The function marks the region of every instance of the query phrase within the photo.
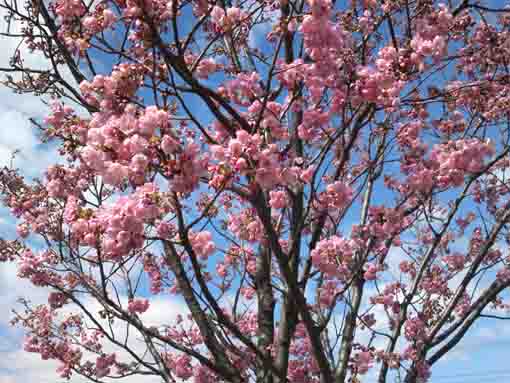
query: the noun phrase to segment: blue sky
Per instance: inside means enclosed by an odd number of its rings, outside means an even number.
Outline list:
[[[485,383],[510,381],[510,366],[506,365],[507,351],[510,346],[510,325],[502,321],[480,321],[453,353],[435,365],[431,382],[436,383],[476,382]],[[46,292],[31,287],[28,283],[16,279],[13,265],[0,264],[0,332],[0,383],[16,383],[26,381],[30,382],[53,383],[60,382],[54,374],[55,364],[51,362],[41,361],[38,355],[24,353],[21,349],[21,332],[9,326],[10,308],[14,306],[18,297],[30,297],[35,303],[46,301]],[[49,165],[59,160],[53,148],[39,145],[37,138],[28,121],[29,117],[41,118],[46,114],[46,108],[38,98],[28,95],[14,95],[7,89],[0,87],[0,130],[0,167],[9,163],[12,151],[21,149],[21,153],[16,159],[15,164],[28,174],[34,176],[39,175]],[[173,315],[184,310],[180,302],[161,300],[152,305],[149,321],[159,322],[164,318],[171,319]],[[4,209],[0,209],[0,231],[3,236],[9,237],[13,235],[13,221]],[[1,51],[0,56],[0,66],[7,66],[8,55],[15,47],[15,43],[0,36]],[[32,55],[27,57],[29,63],[41,68],[48,64],[39,56]],[[252,38],[259,43],[267,31],[265,26],[260,26],[257,34]],[[149,379],[136,377],[131,382],[152,383]],[[492,0],[492,6],[501,6],[502,1]],[[374,380],[368,375],[364,381],[369,383]],[[3,16],[0,20],[0,29],[3,29]],[[71,382],[81,382],[78,377]]]

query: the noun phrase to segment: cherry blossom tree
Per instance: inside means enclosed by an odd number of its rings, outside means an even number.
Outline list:
[[[510,10],[503,1],[449,0],[447,5],[430,0],[92,0],[1,0],[8,27],[3,33],[20,43],[4,73],[4,86],[48,100],[48,118],[31,120],[43,144],[57,148],[60,160],[37,179],[27,178],[15,164],[0,171],[0,190],[5,204],[17,220],[17,237],[1,239],[0,261],[16,263],[19,277],[48,292],[47,303],[33,304],[28,297],[14,313],[13,322],[25,329],[24,350],[58,362],[57,377],[105,382],[136,376],[139,382],[251,382],[264,383],[427,382],[435,364],[457,346],[478,320],[507,318],[510,260],[507,248],[510,240]],[[148,319],[157,302],[172,311],[171,319],[154,324]],[[40,68],[27,65],[26,54],[39,55],[49,65]]]

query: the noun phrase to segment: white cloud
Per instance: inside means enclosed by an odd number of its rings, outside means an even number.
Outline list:
[[[42,383],[54,383],[59,380],[56,372],[59,362],[41,360],[40,355],[25,352],[22,348],[22,331],[9,326],[9,315],[1,315],[0,320],[0,335],[5,341],[0,348],[0,383],[6,383],[24,381],[36,381]],[[3,265],[0,271],[0,311],[6,314],[12,306],[16,306],[16,299],[21,296],[28,296],[34,304],[47,302],[47,290],[34,287],[27,282],[16,278],[14,265]],[[184,303],[172,297],[163,296],[152,299],[149,310],[140,317],[146,327],[172,325],[179,314],[186,318],[188,312]],[[140,333],[130,327],[128,342],[129,347],[139,355],[144,355],[146,348]],[[118,356],[118,360],[130,363],[133,359],[128,353],[115,345],[105,341],[103,351],[107,353],[115,352]],[[122,380],[126,383],[151,383],[160,381],[157,377],[145,376],[134,376]],[[126,333],[126,323],[119,321],[114,321],[112,327],[114,334],[122,342]],[[96,316],[102,306],[96,301],[89,298],[82,302],[89,312]],[[62,311],[62,315],[79,312],[75,306],[70,306]],[[83,377],[73,377],[73,383],[87,382]],[[85,353],[84,359],[94,361],[96,356]],[[121,297],[121,302],[125,308],[127,304],[127,297]],[[95,318],[107,328],[105,320]]]
[[[0,337],[2,345],[0,347],[0,383],[4,383],[19,382],[26,378],[28,381],[55,382],[55,374],[51,375],[52,381],[50,378],[50,371],[54,372],[55,368],[40,360],[39,356],[22,352],[21,346],[21,338],[22,334],[19,329],[11,327],[9,322],[12,317],[11,312],[13,308],[18,307],[17,302],[18,298],[23,297],[29,297],[34,304],[46,302],[47,296],[46,289],[36,288],[26,281],[16,277],[16,268],[14,264],[0,264],[0,313]]]
[[[32,285],[26,280],[17,278],[16,273],[16,267],[13,263],[7,264],[0,264],[0,310],[3,314],[0,317],[0,330],[7,330],[8,328],[10,315],[8,315],[11,309],[15,306],[18,299],[23,297],[28,298],[35,304],[40,304],[46,302],[47,298],[47,290],[43,288],[37,288]]]
[[[11,383],[23,381],[34,381],[44,383],[56,383],[55,363],[42,361],[39,356],[23,352],[21,348],[21,330],[10,326],[11,309],[17,306],[17,300],[21,297],[29,298],[35,304],[42,303],[47,300],[47,290],[34,287],[26,281],[17,278],[15,264],[0,264],[0,334],[0,383]],[[19,151],[13,162],[14,166],[21,169],[26,176],[40,176],[49,165],[56,162],[58,158],[54,149],[46,145],[41,145],[35,127],[30,123],[29,118],[40,119],[45,116],[48,110],[40,98],[29,94],[18,94],[0,84],[0,167],[10,165],[13,151]],[[0,67],[8,67],[10,58],[16,49],[19,43],[15,38],[0,37]],[[48,68],[49,64],[41,54],[31,54],[25,46],[21,44],[20,48],[25,66],[40,69]],[[5,32],[5,11],[0,8],[0,31]],[[11,216],[0,216],[1,225],[7,224],[12,225]],[[12,23],[10,32],[14,33],[19,32],[20,26]],[[9,231],[2,228],[2,237]],[[5,209],[0,209],[1,213],[5,214]],[[18,78],[14,73],[13,78]],[[1,80],[6,79],[2,76]]]
[[[36,176],[40,176],[45,169],[52,164],[56,163],[58,160],[55,150],[48,146],[41,146],[36,138],[34,128],[28,120],[29,116],[24,114],[18,110],[8,109],[0,105],[0,136],[0,167],[13,165],[13,166],[21,169],[25,175]],[[14,151],[18,152],[14,158],[12,158]]]
[[[40,121],[48,112],[48,105],[42,101],[48,102],[50,98],[26,94],[18,94],[0,83],[0,167],[9,165],[13,152],[17,150],[19,154],[15,157],[14,166],[23,170],[26,175],[33,176],[39,176],[50,165],[58,160],[55,149],[47,145],[40,145],[37,129],[30,123],[29,118],[33,118]],[[37,52],[30,52],[27,46],[15,38],[0,35],[0,67],[9,67],[9,61],[14,52],[19,49],[25,67],[33,69],[43,70],[51,67],[50,62],[41,54]],[[0,32],[6,32],[5,16],[7,11],[0,7]],[[69,83],[73,83],[72,77],[66,67],[59,67],[61,74]],[[10,28],[10,33],[21,33],[21,24],[12,22]],[[16,80],[20,79],[20,75],[16,73],[9,73]],[[1,81],[5,80],[5,76],[0,73]]]

